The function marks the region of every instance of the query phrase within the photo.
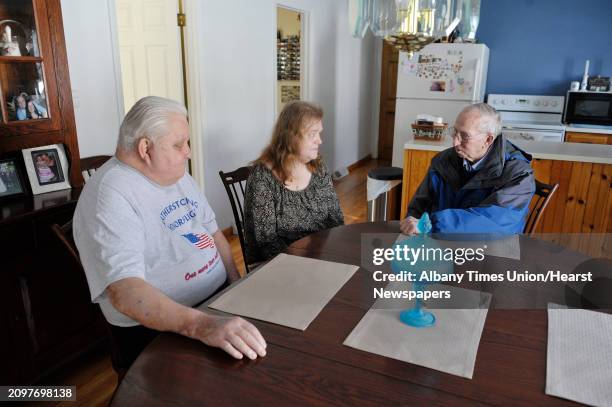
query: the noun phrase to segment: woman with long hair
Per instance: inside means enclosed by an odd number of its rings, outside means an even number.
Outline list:
[[[343,215],[327,168],[319,155],[319,147],[322,142],[321,138],[323,113],[322,108],[307,102],[295,101],[287,104],[280,114],[274,128],[271,140],[258,159],[253,162],[253,169],[247,182],[245,201],[245,236],[247,251],[246,263],[250,264],[267,260],[279,253],[292,242],[312,233],[344,224]]]

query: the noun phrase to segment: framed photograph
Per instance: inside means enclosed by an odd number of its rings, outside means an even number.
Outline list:
[[[5,159],[0,160],[0,200],[9,197],[13,197],[21,195],[26,192],[25,186],[18,167],[17,159],[13,158]]]
[[[63,145],[59,144],[51,145],[27,149],[22,150],[26,169],[32,190],[33,195],[71,188],[68,177],[68,163]]]
[[[27,120],[44,119],[48,118],[46,99],[34,95],[30,95],[25,92],[21,92],[9,97],[7,101],[7,109],[9,121],[20,121]]]

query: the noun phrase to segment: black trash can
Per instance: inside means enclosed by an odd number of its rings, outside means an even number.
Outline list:
[[[402,168],[394,167],[379,167],[369,171],[368,175],[367,184],[368,221],[372,222],[376,221],[399,220],[401,208],[401,185],[403,176],[403,172]]]

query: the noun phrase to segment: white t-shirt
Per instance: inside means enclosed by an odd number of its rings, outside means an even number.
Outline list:
[[[99,303],[108,323],[119,326],[135,326],[139,323],[114,309],[104,291],[112,283],[128,277],[142,278],[178,303],[189,306],[195,305],[215,292],[226,281],[226,272],[212,236],[218,229],[212,209],[192,178],[187,174],[172,186],[161,186],[155,183],[136,170],[113,157],[97,171],[85,186],[80,196],[74,216],[73,233],[88,282],[92,301]]]

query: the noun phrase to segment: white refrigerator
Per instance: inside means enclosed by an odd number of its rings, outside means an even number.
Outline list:
[[[487,76],[489,53],[489,49],[483,44],[428,44],[410,59],[407,53],[401,52],[399,56],[392,165],[403,168],[403,155],[405,143],[413,137],[411,125],[419,114],[427,114],[443,118],[444,122],[452,126],[458,113],[466,106],[474,103],[483,102]]]

